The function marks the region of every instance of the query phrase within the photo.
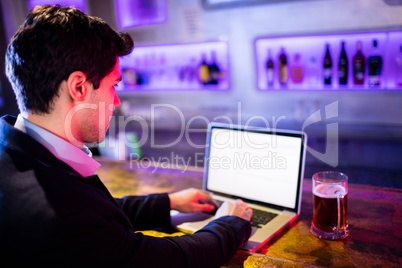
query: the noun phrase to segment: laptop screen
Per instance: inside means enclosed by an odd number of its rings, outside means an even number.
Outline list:
[[[211,127],[208,135],[209,145],[206,158],[206,189],[210,191],[282,207],[292,210],[296,209],[300,189],[299,180],[302,175],[303,164],[303,133],[285,133],[278,130],[274,132],[266,130],[247,129],[241,128]]]

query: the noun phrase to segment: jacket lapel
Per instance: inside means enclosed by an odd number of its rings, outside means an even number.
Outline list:
[[[28,158],[30,158],[37,162],[50,168],[59,170],[61,172],[77,177],[83,177],[68,165],[62,161],[57,158],[49,151],[42,145],[34,139],[25,133],[13,127],[17,118],[15,117],[7,115],[0,118],[0,129],[1,133],[0,138],[0,144],[9,149],[23,155]]]

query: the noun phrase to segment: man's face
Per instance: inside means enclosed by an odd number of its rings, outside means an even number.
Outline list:
[[[120,100],[116,93],[115,88],[122,79],[119,66],[119,61],[118,58],[116,64],[112,72],[103,78],[100,82],[99,88],[94,90],[92,86],[90,88],[88,93],[90,94],[88,101],[92,108],[85,109],[85,113],[81,116],[81,135],[83,142],[89,143],[102,142],[105,138],[106,132],[109,126],[110,120],[113,114],[113,109],[120,106]]]

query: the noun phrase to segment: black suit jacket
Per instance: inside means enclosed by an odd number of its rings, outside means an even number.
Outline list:
[[[133,231],[139,229],[170,226],[170,206],[168,194],[158,194],[146,196],[130,196],[120,199],[114,199],[97,176],[83,177],[66,164],[55,157],[44,147],[28,135],[14,128],[16,117],[4,116],[0,121],[0,264],[10,263],[14,267],[23,264],[30,266],[57,267],[218,267],[227,261],[250,235],[251,228],[248,222],[233,216],[223,217],[214,221],[200,231],[192,235],[162,238],[150,237]]]

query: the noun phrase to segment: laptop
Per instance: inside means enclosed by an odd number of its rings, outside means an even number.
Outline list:
[[[210,192],[213,198],[219,202],[240,199],[248,203],[253,210],[252,225],[252,233],[248,241],[242,247],[252,252],[256,251],[293,221],[295,221],[300,213],[302,194],[302,187],[305,159],[305,146],[307,139],[305,132],[274,129],[247,127],[238,125],[217,123],[213,122],[208,125],[205,160],[203,189]],[[189,233],[197,231],[214,219],[213,215],[203,212],[197,212],[188,214],[180,213],[172,217],[172,223],[176,225],[178,229]]]

